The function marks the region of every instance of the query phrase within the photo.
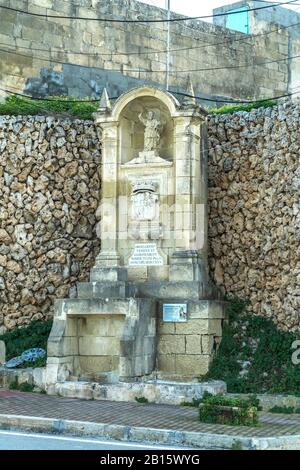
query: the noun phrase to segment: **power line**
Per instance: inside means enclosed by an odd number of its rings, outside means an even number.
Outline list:
[[[233,100],[231,99],[223,100],[211,97],[212,98],[203,97],[196,95],[186,94],[188,93],[177,92],[172,90],[168,91],[160,87],[161,90],[174,94],[185,97],[194,98],[199,100],[217,103],[236,104],[249,104],[262,103],[268,101],[273,101],[292,96],[299,93],[299,91],[290,92],[288,93],[273,97],[264,98],[256,100]],[[29,99],[35,101],[43,101],[63,103],[95,103],[100,101],[100,99],[88,99],[80,100],[72,99],[74,100],[51,98],[40,98],[42,97],[34,98],[29,95],[24,94],[20,92],[15,92],[0,87],[0,91],[13,95]],[[115,100],[119,98],[119,96],[115,97],[110,97],[111,100]]]
[[[6,6],[0,5],[0,8],[11,11],[28,15],[38,17],[46,18],[65,19],[76,20],[93,21],[115,23],[163,23],[184,21],[204,19],[231,15],[240,13],[240,11],[230,11],[226,13],[220,13],[213,15],[209,15],[190,17],[182,17],[176,18],[151,20],[147,19],[141,20],[132,20],[128,19],[124,20],[120,19],[96,18],[86,17],[66,16],[66,15],[61,16],[55,15],[30,12],[15,8]],[[266,5],[261,7],[249,8],[248,7],[247,12],[255,11],[260,10],[271,8],[282,5],[287,5],[295,3],[298,0],[291,0],[287,2],[274,3],[273,5]]]
[[[300,55],[293,56],[289,56],[279,59],[274,59],[269,61],[258,63],[245,63],[243,64],[214,67],[199,68],[195,69],[178,70],[174,70],[169,73],[171,74],[200,72],[220,70],[231,70],[250,67],[264,66],[265,65],[287,61],[299,58]],[[28,58],[33,58],[33,59],[49,63],[74,66],[82,66],[81,64],[56,60],[48,58],[49,59],[24,54],[11,50],[0,49],[0,52],[6,53]],[[153,70],[132,69],[122,68],[122,70],[118,69],[106,69],[104,70],[115,72],[119,72],[121,73],[126,72],[149,73],[165,73],[165,70]]]
[[[14,45],[15,48],[19,49],[23,49],[33,51],[68,54],[72,55],[93,56],[105,57],[106,56],[123,56],[142,55],[165,54],[167,51],[167,49],[162,50],[158,50],[143,52],[113,52],[109,53],[89,52],[70,51],[59,49],[50,49],[21,46]],[[258,37],[265,36],[275,33],[277,33],[281,30],[295,27],[300,25],[300,22],[299,22],[284,26],[279,25],[278,29],[274,29],[260,33],[254,34],[246,37],[232,38],[224,41],[212,43],[206,43],[199,46],[194,46],[174,49],[170,49],[170,52],[173,53],[191,50],[195,50],[210,47],[219,46],[219,45],[223,46],[228,43],[243,42],[250,41]],[[2,43],[0,41],[0,45],[5,46],[12,47],[12,44]],[[199,41],[200,39],[193,38],[194,40]]]
[[[256,2],[263,3],[269,3],[269,4],[272,2],[265,0],[255,0]],[[293,3],[293,5],[299,5],[300,7],[300,3],[295,3],[297,2]]]

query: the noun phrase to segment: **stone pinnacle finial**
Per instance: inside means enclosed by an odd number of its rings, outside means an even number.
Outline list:
[[[106,89],[104,86],[100,100],[99,106],[98,108],[98,112],[105,112],[111,109],[111,105],[110,100]]]
[[[197,104],[195,96],[194,89],[191,79],[190,74],[188,77],[186,90],[187,88],[187,94],[190,96],[185,96],[183,102],[185,106],[196,106]]]

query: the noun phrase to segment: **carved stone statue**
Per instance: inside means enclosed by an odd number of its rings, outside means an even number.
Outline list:
[[[144,151],[153,151],[157,150],[159,146],[160,136],[161,132],[163,128],[163,124],[160,120],[156,118],[154,112],[149,110],[144,118],[142,113],[139,114],[139,120],[143,123],[145,127],[144,138]]]

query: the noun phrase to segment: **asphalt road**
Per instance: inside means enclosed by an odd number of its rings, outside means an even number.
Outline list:
[[[136,443],[123,442],[101,439],[80,437],[64,436],[57,436],[49,434],[42,434],[28,433],[20,431],[0,431],[0,450],[66,450],[129,450],[144,450],[167,449],[182,449],[182,447],[166,447]]]

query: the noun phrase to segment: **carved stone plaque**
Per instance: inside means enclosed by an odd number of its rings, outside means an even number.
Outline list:
[[[146,244],[144,243],[140,243],[134,245],[134,251],[132,255],[129,259],[128,266],[163,266],[163,258],[158,254],[157,247],[155,243],[150,243]]]
[[[158,195],[147,191],[148,192],[138,192],[132,196],[132,218],[135,220],[154,220],[157,215],[157,209]]]

